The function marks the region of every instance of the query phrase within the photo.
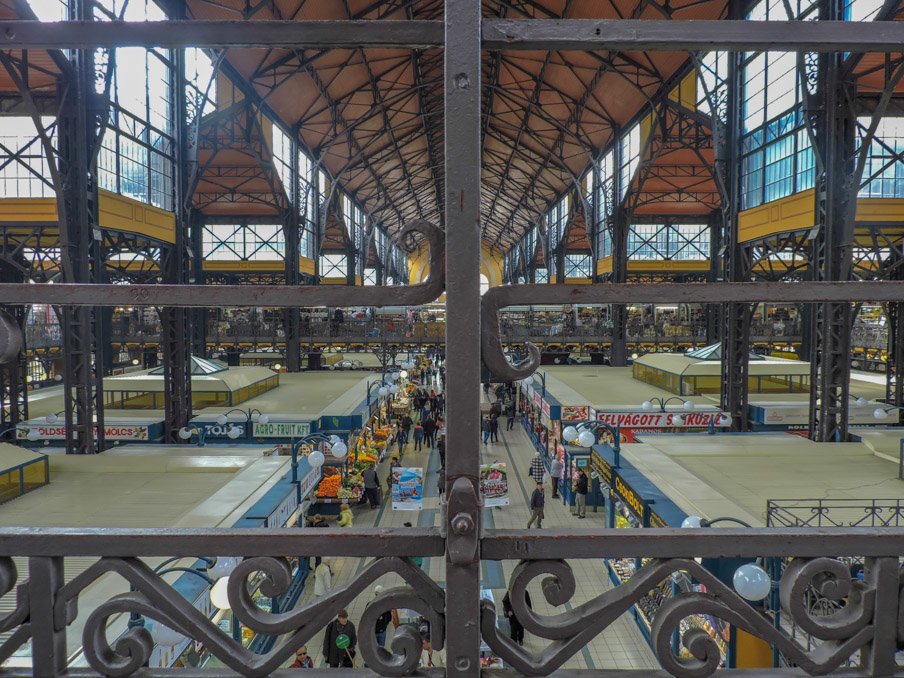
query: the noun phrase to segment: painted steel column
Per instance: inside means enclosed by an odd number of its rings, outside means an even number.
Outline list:
[[[285,251],[285,284],[292,286],[300,284],[300,220],[304,218],[299,212],[299,208],[302,203],[300,181],[298,169],[298,153],[297,142],[292,141],[290,165],[292,180],[289,190],[289,204],[284,217]],[[286,308],[283,313],[285,341],[286,368],[288,372],[299,372],[301,367],[300,335],[301,331],[300,308]]]
[[[749,252],[738,240],[738,216],[740,209],[740,160],[742,101],[742,67],[743,53],[733,52],[728,55],[726,120],[721,141],[715,150],[724,186],[724,192],[721,219],[722,241],[725,245],[725,280],[731,282],[749,282],[751,274]],[[751,305],[728,303],[720,308],[723,323],[721,328],[722,360],[721,408],[731,417],[731,431],[746,431],[748,427],[749,366]],[[728,7],[731,19],[743,18],[743,9],[737,0]]]
[[[481,134],[481,3],[476,0],[445,0],[444,105],[446,276],[446,348],[447,444],[446,485],[448,494],[444,508],[444,529],[447,535],[446,580],[447,676],[478,676],[480,672],[478,648],[480,644],[479,614],[480,566],[479,539],[482,517],[478,488],[480,399],[480,298],[479,281],[481,254],[480,206]]]
[[[819,56],[816,94],[819,110],[807,111],[816,136],[815,143],[823,161],[823,172],[817,164],[816,191],[816,223],[819,231],[812,244],[810,273],[814,281],[843,281],[849,279],[851,270],[854,216],[857,191],[849,187],[853,175],[856,138],[856,120],[848,111],[845,98],[856,95],[842,79],[844,53],[830,53]],[[850,303],[815,303],[811,308],[810,381],[810,437],[820,442],[847,441],[848,423],[852,309]],[[819,18],[826,20],[842,19],[844,10],[843,0],[825,0]]]
[[[627,281],[627,246],[629,219],[622,195],[621,179],[622,151],[621,143],[616,142],[613,149],[614,160],[613,195],[615,199],[615,207],[610,218],[611,229],[612,241],[612,271],[610,275],[610,282],[623,283]],[[610,365],[622,367],[627,365],[627,307],[623,304],[613,304],[611,308],[612,318],[612,339],[610,355]],[[621,131],[614,131],[615,136]]]
[[[6,305],[1,308],[12,318],[22,335],[22,344],[18,354],[10,363],[0,365],[0,423],[6,429],[28,419],[27,359],[26,354],[26,305]],[[22,273],[6,261],[0,261],[0,283],[20,283],[25,281]],[[10,430],[10,435],[3,438],[14,439],[16,434]]]
[[[203,215],[193,210],[190,225],[190,245],[192,253],[192,260],[191,264],[192,274],[191,284],[200,285],[205,285],[205,275],[203,267],[203,251],[202,247],[204,224]],[[192,340],[191,350],[193,355],[201,357],[207,357],[207,348],[209,313],[207,308],[190,309]]]
[[[889,303],[887,315],[888,339],[886,369],[886,402],[899,408],[904,407],[904,379],[901,375],[904,368],[904,303]],[[897,412],[897,424],[904,423],[904,412],[900,408]]]
[[[82,49],[70,51],[71,81],[60,83],[61,110],[59,118],[59,172],[62,179],[62,190],[57,192],[57,210],[60,223],[60,238],[63,281],[70,283],[96,283],[99,269],[103,264],[96,235],[98,231],[98,203],[95,150],[100,117],[108,114],[101,109],[94,91],[95,75],[94,49]],[[104,450],[102,368],[104,347],[96,338],[98,314],[91,306],[63,307],[61,320],[64,356],[64,406],[66,426],[66,451],[72,454],[92,454]],[[86,0],[76,0],[71,4],[70,19],[91,21],[93,5]]]
[[[717,212],[710,217],[710,263],[709,282],[717,282],[723,278],[723,258],[721,254],[723,243],[723,227],[721,214]],[[710,345],[720,340],[721,334],[719,306],[711,304],[704,305],[705,337],[705,345]]]
[[[165,283],[185,285],[191,261],[189,254],[192,202],[188,186],[188,128],[185,71],[185,49],[172,50],[174,76],[171,88],[172,93],[175,142],[174,167],[175,240],[171,247],[165,248],[161,254],[161,267]],[[188,425],[192,415],[191,372],[191,351],[192,339],[190,310],[184,308],[164,307],[159,311],[162,329],[161,345],[165,381],[164,398],[164,440],[173,444],[180,442],[177,431]],[[185,17],[184,2],[179,2],[175,11],[180,19]]]

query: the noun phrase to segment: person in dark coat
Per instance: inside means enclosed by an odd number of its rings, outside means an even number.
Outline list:
[[[431,448],[435,445],[436,421],[428,416],[422,423],[425,439],[425,444]]]
[[[509,621],[510,629],[510,636],[513,641],[523,646],[524,642],[524,628],[521,622],[517,619],[511,602],[510,593],[507,591],[502,601],[504,614]],[[528,608],[532,609],[532,603],[529,592],[525,591],[525,599]]]
[[[343,609],[338,612],[337,618],[328,624],[324,633],[323,656],[331,668],[348,667],[353,667],[357,637],[354,624],[349,620],[347,611]],[[341,634],[348,637],[350,643],[346,649],[340,649],[335,642]]]

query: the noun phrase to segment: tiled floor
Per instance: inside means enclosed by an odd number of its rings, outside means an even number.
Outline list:
[[[510,506],[485,510],[485,527],[490,528],[525,528],[529,516],[527,494],[531,489],[527,473],[533,449],[529,438],[519,424],[512,432],[500,431],[500,442],[481,447],[484,462],[500,461],[508,464]],[[564,668],[585,669],[619,668],[624,669],[659,668],[655,658],[632,618],[625,615],[565,664]],[[392,511],[387,505],[376,510],[356,508],[356,527],[401,527],[406,521],[421,526],[438,526],[439,516],[436,480],[439,460],[437,453],[414,452],[409,444],[402,461],[405,466],[423,466],[427,468],[424,508],[419,512]],[[570,607],[578,606],[610,588],[603,560],[593,561],[571,561],[579,589],[570,603]],[[564,526],[579,529],[604,526],[604,514],[588,512],[588,520],[578,521],[562,503],[551,501],[548,488],[545,527]],[[516,561],[500,563],[487,562],[484,566],[485,585],[493,590],[498,610],[501,614],[501,601]],[[360,559],[338,558],[335,564],[334,585],[340,586],[348,582],[364,566]],[[534,607],[539,613],[550,614],[563,611],[546,604],[537,582],[530,586]],[[444,581],[443,561],[439,558],[425,559],[424,567],[435,581]],[[370,596],[362,596],[347,608],[353,622],[360,619]],[[527,634],[525,647],[538,655],[549,642]],[[307,647],[317,663],[321,661],[322,636],[318,636]],[[311,599],[313,584],[312,580],[302,598],[302,603]],[[388,576],[381,584],[393,585],[399,582]],[[379,475],[385,476],[385,464]]]

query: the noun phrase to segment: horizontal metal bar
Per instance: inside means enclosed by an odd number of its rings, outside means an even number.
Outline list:
[[[904,22],[714,21],[565,19],[561,20],[524,20],[484,19],[483,24],[483,47],[490,50],[606,50],[681,51],[742,50],[888,52],[899,51],[904,41]],[[140,22],[45,22],[12,20],[0,22],[0,45],[4,48],[90,48],[95,46],[301,48],[418,48],[441,47],[444,43],[444,26],[442,21],[162,21]]]
[[[335,531],[297,528],[272,530],[246,529],[134,529],[108,528],[0,528],[0,556],[104,556],[119,557],[248,555],[268,556],[309,555],[375,557],[398,556],[439,556],[445,552],[445,544],[437,528],[343,529],[339,538]]]
[[[197,529],[51,528],[7,528],[0,528],[0,556],[103,556],[118,557],[249,555],[261,556],[312,555],[375,557],[398,556],[440,556],[446,546],[437,528],[346,529],[339,533],[319,530]],[[579,535],[567,529],[485,531],[481,546],[482,557],[488,560],[626,557],[651,557],[856,556],[893,557],[904,556],[904,528],[737,528],[673,529],[632,530],[598,529],[581,530]]]
[[[586,670],[566,669],[547,674],[553,678],[674,678],[664,670],[639,669],[610,669]],[[190,668],[158,669],[144,668],[136,675],[143,678],[237,678],[237,674],[226,668]],[[732,670],[720,669],[718,676],[729,676],[736,675],[743,678],[787,678],[804,676],[803,671],[786,668],[761,668]],[[379,676],[368,668],[350,669],[342,668],[304,669],[304,676],[322,676],[332,678],[365,678]],[[521,678],[523,674],[513,670],[481,670],[481,678]],[[86,668],[67,667],[65,678],[98,678],[101,674]],[[3,678],[33,678],[32,669],[10,667],[3,670]],[[865,678],[863,671],[856,669],[840,669],[831,673],[832,678]],[[298,678],[300,670],[287,668],[274,671],[268,675],[275,678]],[[419,669],[416,675],[440,678],[445,675],[444,669]],[[904,670],[894,675],[904,675]]]
[[[594,20],[590,19],[526,20],[497,19],[483,21],[483,48],[490,50],[576,50],[709,51],[800,51],[823,52],[847,51],[856,52],[891,52],[900,51],[904,36],[904,22],[884,21],[850,22],[808,21],[774,21],[684,20]]]
[[[545,529],[541,531],[511,530],[485,530],[481,545],[481,558],[488,560],[528,559],[532,560],[555,559],[626,558],[651,557],[655,558],[738,557],[766,557],[775,556],[812,557],[827,556],[904,557],[904,528],[746,528],[656,529],[650,528],[637,530],[597,529],[580,530],[580,535],[569,529]]]
[[[681,283],[606,283],[590,285],[513,285],[490,288],[482,298],[482,305],[499,309],[512,305],[643,303],[716,303],[793,302],[904,301],[904,281],[870,281],[866,282],[833,282]]]
[[[44,22],[11,20],[0,22],[0,44],[4,48],[78,48],[139,46],[148,47],[207,47],[216,48],[241,47],[319,49],[368,47],[375,48],[425,48],[442,46],[444,37],[443,21],[197,21],[101,22],[86,21]]]

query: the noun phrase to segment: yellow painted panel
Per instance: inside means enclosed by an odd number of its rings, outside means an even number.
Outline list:
[[[580,277],[572,277],[570,278],[565,278],[565,284],[572,285],[588,285],[592,283],[592,281],[590,278]]]
[[[746,242],[759,239],[767,236],[790,231],[806,229],[812,227],[815,222],[815,188],[741,212],[739,216],[739,241]]]
[[[681,104],[686,108],[693,110],[696,109],[697,91],[697,84],[696,71],[687,74],[678,85],[669,94],[668,98]]]
[[[319,279],[321,284],[330,285],[346,285],[348,280],[344,277],[335,277],[323,278]],[[355,276],[355,286],[362,286],[362,280],[360,276]]]
[[[0,199],[0,222],[54,223],[58,221],[55,198],[8,198]]]
[[[312,275],[315,273],[315,263],[313,259],[302,257],[300,257],[299,262],[299,266],[301,273]]]
[[[285,270],[285,263],[281,260],[258,260],[254,261],[204,261],[202,266],[204,271],[220,272],[229,272],[233,271],[242,272],[281,272]]]
[[[628,272],[667,271],[677,271],[686,272],[707,271],[711,268],[709,260],[628,260]]]
[[[611,273],[613,269],[613,263],[611,256],[597,260],[597,270],[599,275]]]
[[[856,220],[864,222],[904,222],[904,199],[896,198],[859,198],[857,202]]]
[[[102,228],[134,233],[158,240],[171,243],[175,241],[175,214],[107,191],[101,190],[99,194],[99,224]]]
[[[739,628],[736,628],[735,664],[737,668],[769,668],[773,666],[773,658],[771,646],[766,642]],[[794,360],[799,356],[794,355]]]

